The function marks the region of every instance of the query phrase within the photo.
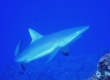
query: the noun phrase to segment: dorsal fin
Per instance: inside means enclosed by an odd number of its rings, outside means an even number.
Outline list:
[[[32,39],[31,43],[30,44],[39,39],[43,37],[43,35],[42,35],[30,28],[29,27],[29,32]]]

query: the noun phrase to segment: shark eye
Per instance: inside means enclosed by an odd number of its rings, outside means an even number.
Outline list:
[[[80,34],[79,30],[78,32],[77,30],[76,34]]]

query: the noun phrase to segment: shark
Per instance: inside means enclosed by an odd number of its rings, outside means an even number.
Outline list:
[[[56,32],[53,33],[45,36],[41,34],[30,28],[29,27],[29,32],[32,40],[31,41],[30,43],[24,50],[20,51],[21,43],[22,45],[22,40],[20,40],[15,50],[15,62],[16,62],[20,63],[21,67],[25,70],[25,68],[22,63],[26,63],[26,64],[34,60],[36,60],[43,57],[48,55],[47,61],[44,62],[46,63],[50,62],[59,51],[63,53],[66,56],[68,56],[69,52],[68,46],[73,42],[75,41],[82,36],[83,33],[87,30],[88,30],[89,26],[81,26],[79,27],[75,27],[63,30]]]

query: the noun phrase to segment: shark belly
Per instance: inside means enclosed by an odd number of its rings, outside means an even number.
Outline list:
[[[55,51],[53,50],[55,50],[57,46],[53,45],[54,46],[50,45],[52,46],[47,45],[49,46],[43,48],[45,48],[44,50],[42,47],[38,49],[40,50],[33,53],[34,54],[36,55],[32,55],[34,56],[29,58],[25,61],[31,62],[30,61],[36,60],[50,54],[53,52]]]
[[[49,42],[45,41],[41,43],[40,41],[34,43],[28,47],[21,53],[16,57],[15,61],[18,62],[23,62],[28,63],[29,62],[40,58],[50,54],[51,53],[55,50],[57,46],[53,41]],[[40,43],[42,44],[39,44]]]

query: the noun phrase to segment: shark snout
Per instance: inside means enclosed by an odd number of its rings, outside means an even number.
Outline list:
[[[89,26],[83,26],[82,28],[81,26],[77,32],[79,34],[81,34],[87,30],[88,30]]]
[[[82,27],[81,31],[84,32],[89,28],[89,26],[86,26]]]

